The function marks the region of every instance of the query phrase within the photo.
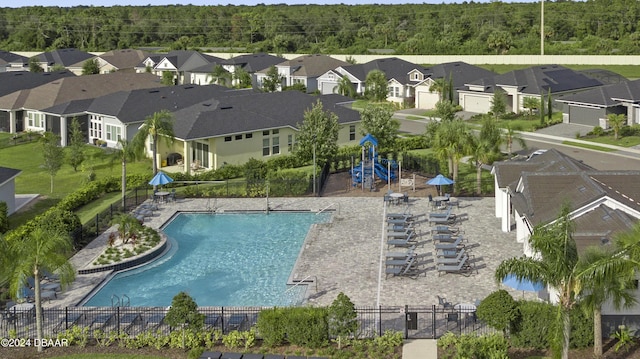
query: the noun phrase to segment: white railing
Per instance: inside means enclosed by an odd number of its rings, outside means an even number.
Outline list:
[[[335,203],[332,203],[327,206],[319,210],[316,214],[317,215],[325,211],[331,207],[337,204],[338,210],[338,214],[340,211],[339,204]]]

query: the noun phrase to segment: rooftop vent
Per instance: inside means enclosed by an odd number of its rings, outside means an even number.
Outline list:
[[[580,192],[584,192],[586,191],[586,187],[582,186],[580,186],[579,188],[578,186],[578,191]]]
[[[149,91],[149,93],[157,93],[160,91],[158,90],[153,90]]]
[[[219,108],[222,110],[231,109],[234,107],[230,106],[224,106]]]

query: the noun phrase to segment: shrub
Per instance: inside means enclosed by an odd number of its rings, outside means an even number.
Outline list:
[[[598,126],[596,126],[587,134],[590,135],[597,136],[601,136],[605,133],[602,127]]]
[[[340,292],[336,298],[328,309],[328,313],[329,333],[332,335],[337,337],[338,345],[339,350],[341,347],[341,341],[342,337],[347,337],[354,334],[356,331],[358,326],[357,317],[357,313],[354,305],[348,296],[341,292]]]
[[[285,328],[284,321],[285,313],[283,308],[276,308],[270,309],[261,310],[258,316],[257,325],[258,330],[263,340],[263,344],[269,347],[276,347],[284,344],[285,340]]]
[[[5,232],[9,229],[8,212],[8,206],[6,202],[0,201],[0,233],[4,233]]]
[[[496,329],[504,332],[514,320],[518,317],[518,304],[506,290],[499,290],[492,293],[488,296],[478,305],[477,312],[478,318],[486,323],[490,326]]]
[[[554,333],[553,326],[556,318],[557,308],[550,304],[538,302],[520,301],[518,307],[520,315],[515,321],[511,323],[511,337],[512,345],[516,347],[542,349],[549,348],[550,344],[549,339],[550,333]]]
[[[287,308],[286,325],[286,332],[288,336],[288,340],[291,344],[301,346],[312,348],[318,348],[328,344],[328,327],[327,318],[328,312],[326,308],[298,307]]]

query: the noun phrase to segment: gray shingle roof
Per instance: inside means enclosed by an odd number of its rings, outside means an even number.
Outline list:
[[[423,67],[398,58],[392,57],[390,58],[384,58],[373,60],[363,64],[358,64],[346,66],[341,66],[344,70],[358,79],[364,82],[368,73],[374,70],[378,70],[383,72],[387,80],[394,79],[403,84],[409,84],[409,72],[413,70],[426,74],[428,70]]]
[[[50,72],[36,73],[25,71],[6,72],[0,73],[0,97],[20,90],[29,89],[66,77],[76,77],[73,73],[65,70],[65,71]]]
[[[443,78],[448,79],[451,75],[453,83],[453,87],[456,89],[462,88],[466,84],[479,79],[492,77],[497,75],[496,73],[477,66],[458,61],[458,62],[443,63],[426,68],[426,73],[430,78],[435,79]]]
[[[221,136],[254,131],[287,127],[296,128],[303,121],[305,111],[309,111],[318,99],[322,102],[324,111],[330,111],[336,114],[341,124],[354,123],[361,119],[358,111],[348,109],[332,102],[335,97],[327,98],[308,95],[297,91],[290,91],[270,93],[259,93],[252,91],[230,91],[220,96],[176,112],[175,116],[174,131],[177,138],[188,140]]]
[[[99,56],[102,59],[115,67],[119,69],[133,68],[147,58],[150,54],[146,51],[133,49],[122,49],[118,50],[114,50],[106,52]]]
[[[108,74],[92,75],[72,77],[64,77],[37,87],[16,92],[0,97],[0,109],[18,109],[22,108],[40,110],[75,100],[95,98],[118,91],[125,90],[158,87],[160,80],[157,76],[150,74],[138,74],[123,72],[115,72]]]
[[[45,63],[51,66],[55,64],[58,64],[66,67],[74,65],[95,57],[95,56],[89,53],[73,48],[68,48],[66,49],[59,49],[48,52],[43,53],[38,55],[38,58],[41,63]]]
[[[127,123],[142,122],[148,116],[160,110],[165,109],[174,112],[198,103],[215,97],[222,93],[233,90],[217,85],[206,85],[202,86],[192,85],[179,85],[181,86],[160,87],[137,90],[121,91],[97,98],[92,101],[86,112],[113,116],[117,118],[122,122]]]
[[[311,55],[305,55],[277,64],[277,66],[288,67],[292,68],[291,76],[309,77],[318,77],[330,70],[343,66],[349,65],[349,63],[336,59],[326,55],[316,54]],[[257,71],[261,73],[266,73],[269,69],[267,68]]]
[[[0,167],[0,185],[1,185],[10,180],[18,175],[22,172],[21,170],[5,167]]]
[[[23,65],[27,65],[29,60],[27,57],[23,56],[10,52],[4,50],[0,50],[0,65],[3,65],[13,63],[22,63]]]
[[[620,106],[620,101],[636,103],[640,101],[640,80],[636,80],[632,81],[626,81],[621,83],[603,86],[593,89],[564,97],[556,101],[572,104],[580,104],[604,107]]]
[[[267,69],[271,66],[274,66],[287,60],[284,58],[268,54],[269,53],[256,53],[254,54],[248,54],[236,56],[230,59],[224,60],[219,63],[226,65],[231,65],[238,66],[250,73],[253,73],[262,70]]]
[[[494,85],[503,86],[516,87],[520,93],[535,95],[546,94],[550,88],[552,93],[564,92],[575,90],[586,89],[603,85],[601,81],[589,77],[582,73],[572,70],[560,65],[540,65],[518,70],[511,71],[504,74],[498,75],[492,79],[484,78],[473,81],[467,82],[469,84],[485,86],[485,92],[493,92]]]

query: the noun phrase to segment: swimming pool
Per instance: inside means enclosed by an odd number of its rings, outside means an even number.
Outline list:
[[[87,301],[83,306],[111,306],[113,294],[121,298],[125,295],[130,299],[131,306],[169,306],[174,295],[184,290],[193,297],[199,306],[266,306],[287,305],[291,291],[287,292],[287,282],[307,233],[312,224],[326,222],[331,218],[329,213],[316,214],[309,212],[271,212],[267,213],[229,213],[219,214],[197,213],[180,213],[163,229],[173,246],[172,252],[147,265],[117,274]]]

